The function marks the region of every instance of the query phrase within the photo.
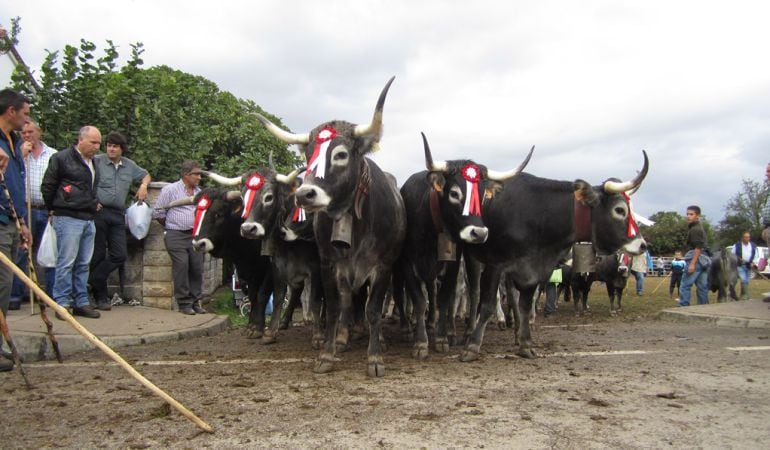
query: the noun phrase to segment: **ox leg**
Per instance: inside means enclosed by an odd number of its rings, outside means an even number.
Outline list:
[[[383,303],[390,281],[390,272],[385,271],[379,272],[371,285],[368,302],[366,302],[366,315],[369,326],[369,340],[367,364],[367,375],[370,377],[381,377],[385,375],[385,366],[383,356],[382,358],[383,345],[381,313]]]
[[[474,361],[478,359],[485,329],[488,322],[495,310],[495,300],[498,284],[499,286],[501,271],[498,267],[486,266],[481,276],[481,313],[475,327],[470,335],[464,350],[460,356],[460,360],[464,362]]]
[[[527,358],[535,358],[537,356],[532,347],[531,330],[530,317],[532,313],[532,309],[533,297],[537,286],[532,286],[524,289],[520,291],[519,302],[520,323],[519,324],[519,348],[517,355]]]
[[[609,299],[610,305],[610,315],[613,316],[617,315],[617,312],[615,308],[615,293],[616,289],[611,285],[611,282],[606,282],[606,288]]]
[[[276,280],[273,295],[273,311],[269,327],[265,331],[262,337],[262,344],[270,344],[275,343],[284,307],[284,301],[287,291],[287,285],[285,281],[280,279],[278,275],[275,273],[273,279]]]
[[[408,295],[411,299],[414,305],[414,309],[415,329],[412,356],[418,359],[425,359],[428,355],[428,340],[425,315],[427,305],[427,301],[423,293],[420,281],[410,266],[406,271],[404,279]]]
[[[406,310],[405,285],[405,275],[402,271],[409,270],[405,267],[394,271],[392,282],[394,303],[399,315],[399,325],[402,334],[407,335],[411,340],[411,327]]]
[[[322,290],[319,273],[318,274],[311,275],[310,283],[306,283],[306,286],[309,285],[309,290],[310,306],[313,318],[313,329],[311,345],[313,349],[318,350],[322,348],[324,340],[322,329],[321,309],[322,307]]]
[[[286,330],[291,326],[295,308],[301,304],[301,297],[305,287],[305,283],[301,281],[298,285],[289,288],[289,302],[280,321],[279,330]]]
[[[446,264],[443,280],[438,293],[437,305],[439,314],[436,329],[434,345],[435,350],[440,353],[445,353],[449,351],[450,343],[450,336],[455,337],[454,316],[452,309],[452,305],[457,287],[458,274],[459,270],[459,262],[450,262]]]
[[[521,319],[518,307],[519,303],[520,294],[516,288],[510,276],[506,277],[505,284],[506,291],[509,304],[508,305],[509,311],[513,312],[512,326],[514,337],[514,345],[518,345],[518,334],[520,325],[519,324]]]
[[[467,256],[464,258],[467,277],[468,297],[469,307],[465,337],[466,343],[473,330],[477,329],[479,317],[480,288],[480,282],[483,265],[471,257]],[[495,295],[499,282],[500,274],[498,270],[495,284],[492,288],[491,297],[490,301],[494,302]],[[494,309],[494,303],[490,305]]]
[[[326,316],[326,327],[325,340],[316,365],[314,369],[314,373],[327,373],[333,370],[335,347],[335,340],[340,317],[340,297],[333,271],[330,267],[322,267],[321,272],[321,278],[323,285]]]
[[[249,332],[248,337],[256,339],[261,338],[263,334],[265,326],[265,311],[270,294],[273,289],[273,278],[270,272],[260,279],[254,280],[253,284],[255,287],[254,298],[252,298],[252,280],[249,280],[249,295],[252,306],[250,313],[249,326]]]
[[[338,279],[339,311],[339,315],[337,328],[337,332],[335,338],[335,351],[341,353],[350,350],[351,334],[351,329],[353,326],[355,314],[353,300],[353,294],[349,285],[340,285]]]

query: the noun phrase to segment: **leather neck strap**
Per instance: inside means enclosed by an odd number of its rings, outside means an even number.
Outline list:
[[[574,204],[574,213],[575,235],[575,242],[590,242],[592,237],[591,234],[591,220],[592,210],[590,207],[583,204],[575,197]]]
[[[437,233],[441,233],[443,230],[443,223],[441,217],[438,192],[434,189],[431,188],[429,196],[430,210],[433,223],[435,229]]]
[[[370,174],[370,170],[365,158],[363,158],[361,166],[361,173],[355,195],[354,200],[354,210],[356,218],[360,220],[362,217],[362,205],[369,193],[370,181],[371,177]]]

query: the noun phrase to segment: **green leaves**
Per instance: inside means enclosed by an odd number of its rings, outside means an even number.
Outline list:
[[[41,70],[42,88],[34,97],[20,78],[13,87],[27,93],[33,101],[32,113],[44,131],[44,139],[48,145],[60,149],[73,144],[81,127],[88,124],[98,127],[104,136],[111,131],[120,131],[128,137],[129,147],[127,155],[150,172],[155,180],[173,181],[179,178],[179,164],[186,159],[195,159],[204,167],[229,176],[239,175],[249,169],[267,165],[268,154],[272,151],[277,168],[285,172],[292,170],[299,162],[298,156],[267,132],[250,112],[257,111],[269,117],[280,126],[280,120],[265,112],[251,100],[241,100],[229,93],[221,91],[212,81],[165,66],[142,69],[144,48],[142,43],[130,44],[131,57],[123,67],[118,66],[119,50],[109,39],[104,50],[99,52],[95,44],[82,39],[78,47],[68,45],[61,51],[48,51]]]

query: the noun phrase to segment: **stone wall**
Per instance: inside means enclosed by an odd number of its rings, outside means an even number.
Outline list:
[[[173,289],[171,273],[171,261],[165,249],[163,237],[164,229],[159,223],[153,220],[147,237],[141,241],[136,241],[129,235],[128,258],[124,270],[124,299],[136,299],[141,301],[143,305],[165,309],[176,309],[173,299]],[[210,295],[223,283],[223,263],[221,259],[213,258],[207,254],[204,258],[204,295]],[[148,200],[152,206],[162,187],[168,183],[162,182],[152,182],[148,189]],[[119,278],[117,270],[110,278],[109,292],[119,291]]]

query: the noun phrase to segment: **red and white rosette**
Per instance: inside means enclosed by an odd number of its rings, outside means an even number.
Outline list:
[[[257,193],[261,188],[264,184],[264,179],[259,173],[255,172],[249,178],[246,183],[246,192],[243,199],[244,203],[244,207],[242,215],[242,219],[246,219],[248,216],[252,207],[253,202],[256,197]]]
[[[631,206],[631,201],[630,197],[627,193],[623,192],[622,194],[627,203],[629,215],[628,222],[627,235],[629,238],[633,238],[639,234],[639,229],[634,217]]]
[[[325,126],[318,134],[316,138],[313,153],[308,163],[308,170],[314,173],[317,178],[324,178],[328,148],[330,143],[337,135],[336,130],[330,126]]]
[[[478,182],[479,184],[481,174],[479,168],[473,164],[466,164],[461,170],[461,175],[466,181],[466,197],[462,215],[467,216],[471,214],[481,216],[480,199],[478,189]]]
[[[193,238],[198,236],[203,219],[208,208],[210,207],[211,203],[210,199],[206,195],[202,195],[198,202],[196,206],[196,210],[195,214],[193,232]]]
[[[298,206],[296,206],[293,215],[292,220],[294,223],[298,223],[306,221],[306,211],[302,208]]]

